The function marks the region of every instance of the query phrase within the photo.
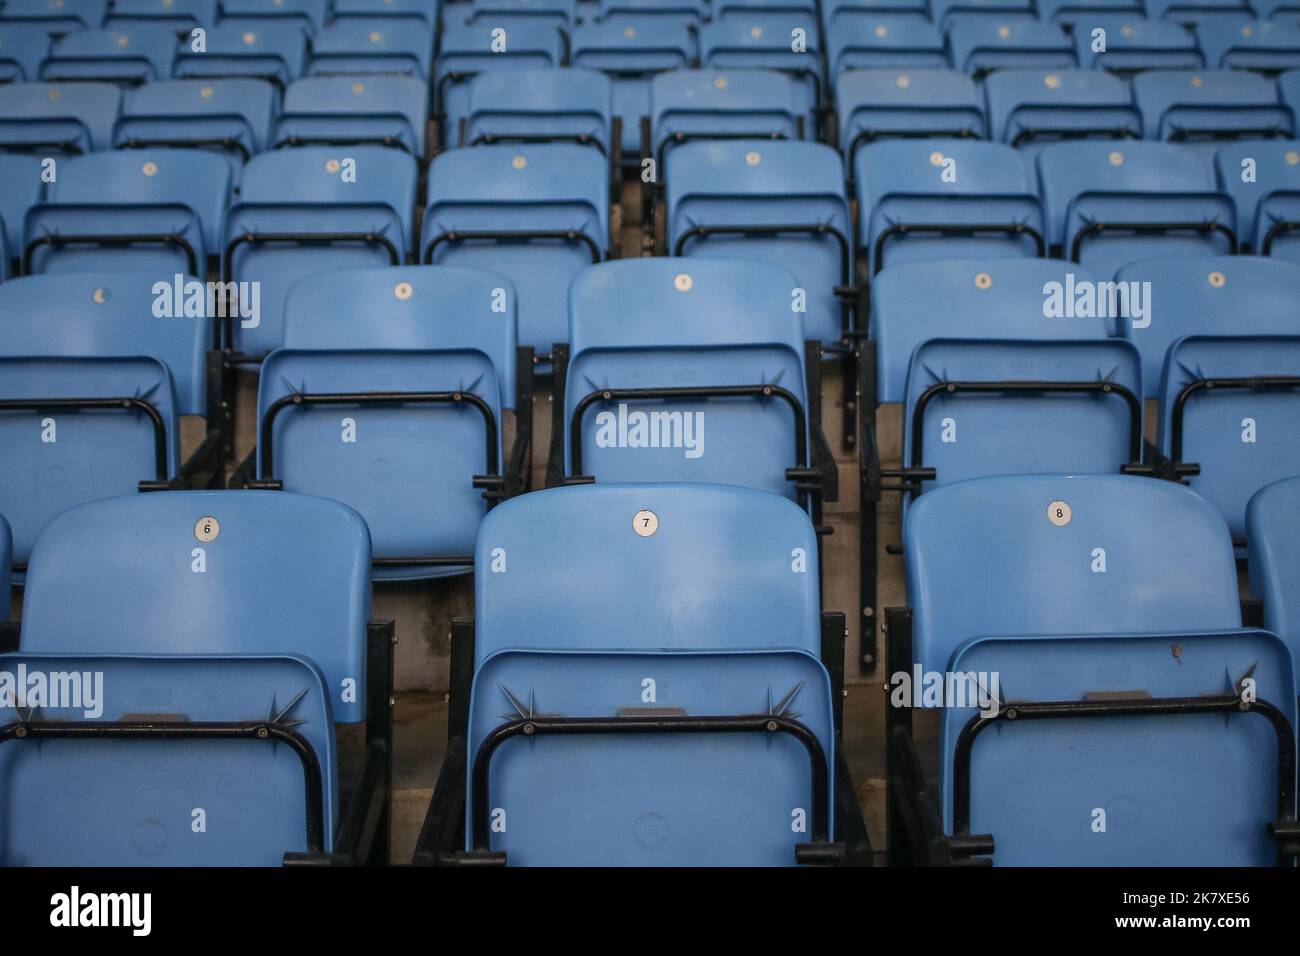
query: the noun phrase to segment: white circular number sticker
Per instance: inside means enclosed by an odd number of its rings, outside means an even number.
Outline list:
[[[220,532],[220,526],[218,520],[212,516],[205,516],[198,520],[194,528],[194,535],[199,542],[206,543],[210,542],[217,538]]]
[[[659,522],[657,515],[653,512],[648,510],[641,510],[634,515],[633,522],[634,531],[640,536],[647,537],[655,534],[658,528]]]
[[[1072,516],[1072,512],[1070,506],[1065,502],[1061,500],[1055,500],[1050,503],[1047,510],[1047,516],[1050,522],[1058,527],[1062,527],[1070,523]]]

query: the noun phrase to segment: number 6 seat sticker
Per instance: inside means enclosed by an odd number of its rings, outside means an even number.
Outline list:
[[[199,542],[206,543],[210,542],[217,538],[220,532],[220,526],[218,520],[212,516],[204,516],[197,521],[194,528],[194,533],[195,537]]]

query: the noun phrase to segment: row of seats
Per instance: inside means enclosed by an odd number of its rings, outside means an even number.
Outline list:
[[[876,403],[903,406],[904,523],[911,522],[911,509],[933,489],[970,478],[1007,473],[1149,473],[1158,461],[1221,512],[1238,544],[1246,539],[1246,503],[1264,484],[1300,474],[1300,432],[1296,428],[1296,390],[1300,385],[1300,327],[1291,304],[1300,293],[1300,266],[1256,257],[1190,257],[1141,260],[1117,272],[1114,283],[1103,283],[1078,265],[1050,260],[987,260],[905,264],[884,270],[873,287],[871,321]],[[1158,402],[1154,447],[1144,451],[1144,399]],[[1047,290],[1055,287],[1061,309],[1052,309]]]
[[[940,716],[938,813],[925,790],[891,786],[891,813],[919,824],[913,841],[900,820],[897,852],[1012,865],[1270,865],[1294,853],[1296,714],[1296,584],[1300,579],[1300,478],[1269,485],[1252,500],[1251,584],[1263,598],[1271,629],[1243,627],[1232,547],[1222,519],[1191,491],[1132,477],[1039,475],[977,479],[939,488],[918,505],[907,529],[909,611],[894,614],[900,663],[971,676],[986,697],[947,705]],[[825,625],[815,582],[816,535],[805,514],[774,495],[719,486],[609,484],[532,493],[504,505],[485,521],[476,547],[476,618],[466,637],[473,702],[459,718],[416,856],[417,862],[535,865],[757,865],[844,859],[846,812],[833,681],[820,656]],[[30,574],[18,652],[3,659],[16,672],[102,680],[102,697],[0,702],[8,733],[0,767],[11,792],[2,845],[6,865],[260,865],[348,856],[354,811],[341,798],[333,725],[376,716],[352,701],[347,688],[366,684],[366,524],[344,505],[298,494],[249,491],[128,496],[91,503],[63,514],[42,533]],[[916,754],[909,736],[892,735],[891,760]],[[249,568],[277,584],[249,594]],[[221,613],[194,621],[194,601]]]
[[[44,184],[44,163],[35,157],[0,156],[11,190],[1,211],[11,268],[23,273],[128,270],[164,278],[178,273],[260,283],[259,315],[229,323],[229,343],[255,357],[281,344],[284,295],[296,280],[331,267],[416,261],[490,268],[508,275],[519,289],[521,342],[543,353],[567,338],[562,316],[568,280],[580,267],[615,255],[619,232],[607,161],[595,149],[564,143],[488,145],[442,153],[430,165],[420,235],[415,232],[416,163],[409,155],[383,146],[309,147],[258,154],[245,166],[236,198],[227,164],[206,152],[164,148],[102,153],[62,160],[56,182]],[[822,144],[749,140],[687,142],[692,116],[665,121],[666,187],[657,225],[661,254],[764,257],[789,266],[805,290],[805,337],[837,343],[847,325],[843,290],[852,285],[856,249],[869,276],[888,264],[949,258],[1063,256],[1108,279],[1126,264],[1155,255],[1253,252],[1294,259],[1298,155],[1289,142],[1251,142],[1220,147],[1212,173],[1196,148],[1180,144],[1073,142],[1044,146],[1029,163],[1007,145],[959,140],[885,140],[859,148],[854,162],[857,224],[854,228],[839,155]]]

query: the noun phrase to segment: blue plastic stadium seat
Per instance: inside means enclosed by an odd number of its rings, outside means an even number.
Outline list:
[[[858,239],[869,273],[874,275],[884,264],[886,250],[891,263],[924,259],[1040,256],[1046,254],[1044,216],[1019,153],[1006,145],[973,141],[940,139],[879,141],[858,151],[853,176],[860,209]]]
[[[1145,142],[1125,143],[1086,142],[1049,144],[1036,157],[1040,189],[1050,223],[1052,246],[1067,258],[1081,263],[1098,276],[1109,276],[1126,263],[1157,256],[1202,255],[1236,251],[1236,218],[1231,198],[1221,193],[1197,151],[1176,144]]]
[[[7,0],[0,14],[0,20],[6,21],[35,23],[45,28],[49,34],[56,35],[84,29],[89,30],[98,28],[104,20],[109,0]]]
[[[475,690],[467,737],[470,759],[491,760],[480,789],[467,780],[465,840],[468,848],[504,852],[513,865],[790,865],[798,843],[824,841],[836,826],[825,795],[833,793],[833,719],[829,679],[820,661],[817,538],[806,514],[778,496],[741,488],[704,485],[596,485],[527,494],[495,508],[484,522],[476,550]],[[595,721],[601,732],[574,735],[572,719]],[[696,721],[707,721],[693,734],[673,732]],[[532,726],[528,744],[520,740],[525,723]],[[552,594],[558,600],[536,603],[537,594]],[[710,728],[735,724],[728,734]]]
[[[599,0],[599,12],[598,19],[618,24],[635,26],[654,21],[664,21],[686,25],[698,25],[708,19],[709,7],[707,0]]]
[[[173,70],[175,77],[209,79],[239,77],[263,79],[275,84],[280,92],[303,73],[307,47],[307,35],[305,25],[291,19],[267,20],[248,24],[224,24],[206,29],[204,53],[194,52],[191,45],[183,42],[177,54]]]
[[[1201,46],[1205,51],[1207,63],[1216,68],[1260,72],[1271,76],[1300,66],[1300,25],[1271,21],[1260,21],[1244,17],[1241,21],[1223,29],[1202,29],[1198,31]]]
[[[1300,477],[1292,477],[1267,485],[1254,495],[1249,504],[1246,517],[1249,552],[1248,562],[1251,593],[1263,601],[1264,625],[1287,643],[1297,664],[1296,678],[1300,682]]]
[[[803,337],[829,343],[839,342],[845,334],[844,306],[834,291],[852,284],[852,224],[843,184],[843,163],[835,149],[820,143],[734,140],[689,142],[669,153],[666,171],[666,250],[675,256],[705,256],[761,260],[790,270],[806,293],[803,315]],[[789,309],[788,293],[780,305]]]
[[[790,76],[767,70],[680,70],[656,75],[651,84],[652,148],[657,167],[662,167],[669,148],[692,139],[811,139],[813,131],[805,129],[806,102],[798,82]]]
[[[1146,138],[1194,144],[1212,151],[1222,139],[1292,138],[1296,122],[1291,109],[1280,101],[1276,85],[1272,79],[1246,72],[1224,71],[1151,71],[1137,75],[1133,81],[1135,100],[1144,117]]]
[[[596,150],[578,145],[560,143],[484,146],[439,154],[430,165],[419,260],[423,263],[476,267],[506,274],[518,294],[518,343],[548,354],[555,343],[566,340],[565,300],[570,280],[584,266],[603,260],[610,245],[610,179],[608,165]]]
[[[122,86],[135,86],[142,83],[170,78],[177,45],[176,35],[170,27],[153,24],[139,24],[109,29],[75,32],[57,39],[41,66],[41,79],[48,82],[89,81],[109,82]]]
[[[114,0],[102,25],[107,28],[130,27],[141,22],[166,26],[175,32],[188,31],[195,27],[211,28],[217,21],[218,0]]]
[[[21,649],[28,653],[292,655],[312,661],[324,675],[334,720],[345,725],[365,720],[366,678],[365,630],[371,608],[369,534],[358,513],[341,504],[313,496],[257,491],[184,491],[119,497],[93,502],[57,517],[44,530],[33,551],[25,594]],[[203,517],[216,520],[206,533],[198,522]]]
[[[592,146],[608,155],[613,145],[611,83],[604,74],[590,70],[569,68],[553,69],[504,70],[485,70],[469,81],[466,116],[453,142],[463,146],[503,143],[570,142]]]
[[[832,78],[840,78],[846,71],[864,69],[944,69],[950,65],[942,34],[936,26],[909,13],[848,9],[834,14],[834,26],[828,29],[826,45],[829,73]]]
[[[945,31],[959,24],[972,21],[995,19],[1000,23],[1007,24],[1020,21],[1033,21],[1036,17],[1033,0],[929,0],[930,18]]]
[[[1262,18],[1293,25],[1300,25],[1300,6],[1293,0],[1251,0],[1250,5],[1257,15]]]
[[[273,148],[318,144],[373,144],[405,150],[418,158],[425,154],[426,138],[427,84],[412,76],[366,75],[362,76],[324,76],[306,77],[296,81],[286,91],[282,112],[273,121],[271,143]]]
[[[1084,68],[1101,69],[1121,74],[1128,74],[1147,69],[1191,70],[1203,68],[1206,64],[1195,35],[1177,24],[1158,20],[1145,20],[1140,13],[1107,10],[1106,12],[1074,11],[1062,14],[1062,21],[1072,25],[1079,63]],[[1105,49],[1093,49],[1103,37],[1105,42]],[[1096,30],[1103,30],[1105,35],[1093,35]]]
[[[0,83],[34,82],[39,79],[40,64],[48,54],[51,41],[44,24],[18,21],[11,22],[0,19]]]
[[[1145,15],[1142,0],[1035,0],[1040,19],[1047,21],[1069,23],[1081,18],[1090,20],[1100,15],[1121,14],[1133,18],[1141,18]]]
[[[326,20],[329,7],[328,0],[221,0],[221,22],[235,22],[241,26],[257,24],[268,20],[297,23],[313,31],[322,27]]]
[[[110,148],[112,129],[120,108],[121,92],[111,84],[95,83],[55,84],[39,83],[0,84],[0,151],[35,153],[45,157],[81,153]]]
[[[462,22],[469,24],[488,24],[505,28],[508,34],[511,27],[521,23],[545,24],[567,32],[576,19],[574,0],[472,0]],[[448,9],[447,17],[450,22],[453,16],[452,11]]]
[[[435,119],[441,124],[444,141],[454,142],[460,119],[465,115],[468,95],[467,80],[482,70],[524,69],[561,66],[565,58],[563,33],[551,22],[523,20],[511,24],[503,38],[493,34],[494,27],[486,22],[470,25],[448,22],[442,30],[435,67],[434,89]]]
[[[1300,293],[1300,265],[1280,260],[1243,256],[1193,256],[1137,261],[1114,274],[1118,282],[1149,282],[1151,307],[1148,324],[1121,322],[1120,329],[1137,346],[1143,357],[1143,377],[1148,397],[1155,398],[1161,394],[1160,378],[1170,347],[1184,336],[1282,336],[1299,333],[1290,304]]]
[[[754,14],[782,13],[780,14],[799,13],[817,14],[817,0],[713,0],[711,7],[713,21],[725,20],[733,17],[742,19]]]
[[[1292,260],[1300,259],[1300,235],[1295,234],[1300,222],[1300,151],[1293,142],[1246,142],[1225,145],[1216,153],[1216,170],[1220,190],[1233,197],[1242,245],[1259,255],[1271,255]]]
[[[876,347],[878,401],[883,404],[904,402],[909,364],[916,349],[929,340],[991,340],[1046,342],[1094,341],[1119,334],[1117,323],[1096,314],[1049,318],[1045,311],[1048,283],[1059,283],[1067,300],[1077,300],[1066,292],[1096,283],[1096,276],[1075,264],[1049,259],[978,259],[907,263],[887,266],[873,281],[870,326]]]
[[[584,22],[572,31],[570,61],[573,66],[602,71],[611,79],[613,111],[622,119],[623,133],[622,147],[625,158],[635,160],[639,151],[641,118],[650,116],[650,78],[656,73],[688,67],[693,61],[695,44],[693,36],[686,26],[666,19],[660,19],[634,25],[603,22],[598,23]]]
[[[654,257],[591,266],[574,278],[569,299],[570,359],[565,379],[563,452],[564,476],[587,475],[599,482],[706,482],[753,487],[805,503],[805,476],[787,475],[787,470],[811,467],[812,415],[804,368],[803,328],[789,304],[797,278],[781,267],[753,262],[703,258],[684,261]]]
[[[173,299],[171,275],[157,277],[165,286],[159,291],[149,276],[69,274],[27,277],[0,284],[0,386],[4,399],[17,404],[0,415],[0,443],[7,466],[0,477],[0,511],[8,518],[14,534],[13,561],[25,564],[38,531],[50,518],[69,507],[89,500],[134,492],[141,481],[172,480],[180,474],[179,416],[206,414],[204,356],[212,341],[211,323],[207,318],[160,317],[160,295]],[[76,408],[74,400],[102,400],[100,407]]]
[[[967,75],[953,70],[923,70],[902,71],[880,70],[852,70],[841,75],[836,82],[836,100],[841,126],[838,135],[847,166],[852,172],[860,147],[880,139],[903,137],[934,137],[984,139],[986,134],[984,110],[977,87]]]
[[[804,87],[807,105],[805,125],[810,132],[816,129],[816,108],[824,103],[821,85],[821,49],[815,13],[755,13],[742,17],[737,12],[732,18],[703,25],[699,30],[700,66],[709,69],[754,68],[776,70],[792,76]]]
[[[988,76],[983,83],[993,139],[1035,152],[1044,144],[1055,140],[1142,138],[1142,118],[1132,103],[1129,88],[1122,79],[1099,70],[1075,70],[1052,71],[1005,69]]]
[[[515,293],[506,277],[491,272],[436,266],[347,269],[308,279],[291,288],[286,304],[284,346],[267,356],[260,379],[258,477],[280,481],[284,489],[341,500],[362,514],[370,530],[376,578],[406,580],[468,570],[480,520],[493,500],[507,493],[503,411],[516,409]],[[389,395],[387,401],[364,403],[355,397],[369,392]],[[503,479],[492,487],[473,479],[486,475]],[[403,404],[391,395],[410,392],[411,400]]]
[[[150,273],[163,280],[177,273],[205,275],[209,256],[217,256],[225,209],[231,193],[231,170],[224,157],[198,150],[150,148],[130,151],[111,151],[69,158],[60,164],[58,178],[47,186],[45,199],[31,208],[26,217],[22,250],[23,273],[56,272],[121,272]]]
[[[39,157],[0,153],[0,181],[6,185],[0,192],[0,253],[0,279],[17,273],[23,241],[23,226],[27,211],[43,197],[45,190],[42,174],[43,164]]]
[[[314,34],[310,42],[310,52],[306,72],[312,75],[398,74],[428,79],[434,34],[428,24],[416,15],[403,18],[338,18]]]
[[[996,712],[981,719],[969,700],[945,708],[940,719],[940,794],[945,830],[958,836],[990,835],[996,865],[1271,865],[1279,856],[1267,824],[1293,816],[1280,753],[1294,753],[1295,693],[1291,660],[1282,641],[1267,632],[1242,629],[1233,549],[1223,519],[1204,499],[1175,484],[1134,477],[1045,475],[988,478],[956,483],[920,497],[903,531],[915,661],[927,672],[970,675],[996,697]],[[1244,703],[1242,680],[1252,678],[1256,702]],[[1199,697],[1195,709],[1161,702]],[[1179,838],[1194,826],[1196,840]]]
[[[979,76],[1004,68],[1068,69],[1076,66],[1076,57],[1073,45],[1059,25],[1031,20],[1015,20],[1003,23],[994,18],[979,17],[955,23],[947,34],[953,68]]]
[[[396,18],[418,17],[431,28],[437,25],[439,0],[335,0],[332,6],[333,16],[337,19],[356,17],[375,18],[387,17]]]
[[[127,743],[89,738],[42,740],[38,762],[26,744],[4,747],[2,773],[9,791],[24,795],[5,838],[6,863],[276,865],[288,851],[332,850],[340,811],[334,724],[361,721],[367,694],[367,623],[370,606],[368,535],[362,518],[338,503],[292,494],[214,492],[128,496],[73,509],[52,522],[35,550],[24,608],[21,662],[41,671],[103,673],[102,719],[138,725],[202,722],[244,722],[242,740],[160,739]],[[83,706],[41,711],[28,734],[41,740],[43,719],[96,720]],[[83,784],[69,789],[70,800],[50,801],[44,786],[65,786],[73,774]],[[195,806],[202,807],[213,830],[191,827]],[[90,529],[94,542],[78,541]]]
[[[1152,19],[1165,19],[1176,23],[1193,22],[1195,17],[1208,13],[1236,15],[1243,12],[1250,13],[1250,7],[1247,0],[1143,0],[1147,16]]]
[[[282,306],[289,288],[301,278],[345,267],[403,264],[410,248],[418,164],[409,154],[380,146],[362,145],[341,147],[311,146],[260,154],[245,167],[239,200],[227,210],[222,274],[225,281],[259,282],[260,314],[247,317],[241,301],[239,321],[231,321],[228,342],[245,355],[259,357],[282,343]]]
[[[236,185],[242,173],[243,165],[254,155],[267,149],[271,120],[277,105],[277,93],[270,83],[260,79],[238,78],[234,79],[190,79],[165,81],[147,84],[127,92],[122,111],[113,131],[113,145],[119,148],[182,147],[199,148],[220,153],[228,159]]]
[[[879,402],[903,401],[903,465],[916,471],[903,475],[904,507],[918,494],[965,479],[1000,474],[1060,473],[1115,473],[1143,458],[1141,359],[1131,344],[1111,336],[1116,324],[1102,315],[1047,315],[1044,303],[1049,282],[1060,286],[1063,296],[1096,280],[1075,265],[1054,260],[993,260],[986,262],[909,263],[884,269],[873,288],[873,317]]]

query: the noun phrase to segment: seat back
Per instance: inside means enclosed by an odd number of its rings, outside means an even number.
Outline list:
[[[160,24],[136,24],[108,29],[93,29],[71,33],[56,39],[41,66],[41,80],[48,82],[97,81],[129,86],[170,78],[176,45],[176,34],[171,28]]]
[[[433,42],[431,26],[418,16],[400,17],[349,17],[334,19],[312,36],[306,70],[309,75],[332,75],[399,74],[422,80],[428,78]]]
[[[466,266],[497,271],[509,277],[518,295],[519,343],[543,352],[567,338],[565,299],[571,277],[586,266],[604,259],[609,240],[609,168],[597,150],[573,144],[500,144],[442,153],[430,164],[420,259],[421,263]]]
[[[834,290],[851,284],[852,232],[848,203],[843,191],[843,164],[835,149],[820,143],[741,141],[689,142],[670,152],[666,172],[668,212],[667,249],[674,255],[755,258],[790,269],[806,292],[802,310],[804,337],[834,343],[844,335],[843,308]]]
[[[502,714],[620,719],[783,715],[804,725],[825,755],[833,752],[833,720],[826,672],[817,658],[819,619],[815,533],[805,513],[775,495],[720,485],[593,485],[523,495],[498,506],[485,520],[476,551],[476,676],[468,742],[470,754],[480,753],[487,735],[501,732]],[[807,840],[818,818],[833,827],[831,812],[813,804],[809,750],[788,733],[558,735],[526,747],[511,739],[496,749],[487,779],[486,809],[495,825],[478,824],[484,847],[505,851],[513,864],[790,864],[794,843]],[[467,843],[476,845],[477,810],[471,783],[466,824]],[[536,594],[566,594],[564,600],[539,606]],[[610,628],[610,599],[618,602],[618,627]]]
[[[1129,284],[1144,283],[1145,297],[1151,304],[1150,316],[1139,322],[1121,322],[1120,329],[1137,347],[1143,358],[1143,377],[1149,398],[1159,397],[1162,370],[1172,344],[1185,336],[1221,336],[1292,335],[1297,331],[1291,304],[1300,293],[1300,265],[1283,261],[1243,256],[1156,258],[1135,263],[1116,273],[1116,281]]]
[[[1300,190],[1300,153],[1291,142],[1246,142],[1223,145],[1216,153],[1215,164],[1219,188],[1234,200],[1241,243],[1258,254],[1277,254],[1290,259],[1296,259],[1296,243],[1289,223],[1299,222],[1298,205]]]
[[[284,492],[242,491],[181,491],[104,499],[66,511],[48,523],[33,551],[24,598],[21,648],[25,653],[104,654],[294,655],[312,661],[324,673],[334,720],[344,724],[365,719],[366,631],[371,599],[369,534],[360,516],[339,502]],[[265,718],[269,699],[258,716]]]
[[[285,345],[267,357],[259,380],[259,475],[281,479],[284,489],[343,501],[362,515],[370,531],[377,577],[407,579],[434,576],[462,566],[415,563],[414,558],[470,556],[486,504],[472,477],[503,472],[503,409],[515,408],[516,331],[514,291],[508,279],[493,273],[437,265],[339,270],[297,283],[286,298]],[[479,412],[456,401],[368,404],[342,402],[291,407],[294,396],[398,393],[475,395]]]
[[[855,70],[843,73],[836,81],[836,100],[841,118],[840,143],[850,173],[854,168],[858,151],[877,139],[900,137],[936,137],[982,139],[987,136],[984,109],[974,82],[965,74],[948,69],[886,70]]]
[[[1139,3],[1137,11],[1090,12],[1074,11],[1062,15],[1065,21],[1073,24],[1076,50],[1080,66],[1086,69],[1099,69],[1119,74],[1130,74],[1149,69],[1189,70],[1205,68],[1207,64],[1194,34],[1174,23],[1143,18]],[[1095,30],[1104,30],[1105,48],[1096,51]]]
[[[38,24],[51,34],[60,34],[72,31],[97,28],[102,22],[107,11],[108,0],[7,0],[0,19]]]
[[[1047,142],[1063,139],[1140,139],[1142,135],[1141,117],[1131,102],[1130,92],[1123,80],[1099,70],[1068,69],[1059,71],[1001,69],[985,78],[983,84],[993,140],[1035,151]]]
[[[875,346],[878,402],[893,403],[905,401],[908,369],[918,347],[931,340],[1078,341],[1098,341],[1117,334],[1117,321],[1096,309],[1097,277],[1074,264],[1048,259],[992,259],[905,263],[884,268],[873,280],[870,325]],[[1082,308],[1089,289],[1094,297]]]
[[[832,14],[835,27],[827,29],[827,57],[830,76],[837,79],[849,70],[897,70],[944,69],[950,65],[945,47],[943,34],[937,26],[911,13],[857,9],[843,9]]]
[[[231,322],[234,347],[258,356],[281,344],[283,303],[289,288],[303,277],[343,267],[402,264],[407,254],[416,191],[417,163],[410,154],[380,146],[362,145],[341,147],[310,146],[258,155],[245,168],[239,201],[227,209],[223,274],[226,280],[260,285],[241,287],[240,297],[256,289],[258,308],[248,311],[241,300],[239,322]]]
[[[608,155],[612,145],[611,110],[613,101],[610,80],[601,73],[585,69],[563,68],[498,71],[488,70],[477,74],[469,83],[467,117],[455,140],[458,145],[471,146],[503,142],[575,142],[581,145],[592,145]]]
[[[493,32],[494,26],[487,22],[469,24],[450,22],[444,24],[439,41],[439,54],[435,66],[434,96],[435,118],[441,121],[443,142],[454,142],[460,119],[466,115],[468,94],[467,80],[482,70],[497,70],[560,67],[565,59],[563,32],[554,24],[543,19],[519,18],[510,25],[504,50]]]
[[[303,73],[307,50],[307,31],[303,22],[294,18],[268,19],[260,22],[237,24],[224,23],[206,28],[204,53],[195,52],[189,44],[183,42],[177,53],[173,69],[174,76],[184,78],[210,79],[242,77],[264,79],[274,84],[281,92]]]
[[[715,20],[702,26],[699,31],[700,63],[702,67],[714,69],[767,69],[782,72],[793,77],[802,89],[805,102],[805,127],[811,136],[816,127],[815,108],[822,102],[821,73],[821,49],[815,14],[810,11],[802,13],[752,13],[742,17],[738,13],[728,20]]]
[[[218,0],[144,0],[115,0],[103,23],[105,27],[131,26],[141,22],[164,25],[176,32],[189,30],[195,27],[208,27],[217,21]]]
[[[1263,601],[1264,625],[1286,642],[1297,665],[1296,679],[1300,682],[1300,477],[1292,477],[1267,484],[1251,498],[1246,513],[1247,537],[1249,548],[1248,562],[1251,594]]]
[[[329,8],[328,0],[221,0],[222,22],[236,21],[241,27],[250,26],[257,28],[268,21],[275,22],[291,22],[314,31],[324,25]]]
[[[272,123],[271,147],[313,144],[349,144],[378,145],[405,150],[417,157],[425,155],[425,120],[427,109],[427,84],[412,76],[365,75],[361,76],[309,76],[296,81],[286,91],[282,113]]]
[[[41,677],[61,689],[37,711],[27,739],[9,738],[0,749],[0,774],[6,782],[7,809],[0,835],[0,861],[9,866],[278,866],[287,852],[308,850],[310,825],[316,850],[331,850],[338,811],[338,765],[327,687],[319,669],[305,658],[255,652],[235,657],[198,653],[160,655],[133,648],[123,657],[98,648],[70,653],[25,652],[5,655],[2,673],[11,681]],[[182,736],[196,724],[266,724],[277,716],[279,726],[264,739],[245,732],[241,738]],[[9,726],[25,717],[13,692],[0,694],[0,723]],[[45,721],[67,721],[77,726],[77,736],[45,737],[38,728]],[[305,759],[297,748],[315,757],[319,804],[309,796]],[[178,731],[174,736],[144,739],[137,724],[152,723]],[[105,724],[125,724],[132,739],[111,738]],[[142,599],[152,601],[158,592],[145,591]]]
[[[788,304],[798,280],[777,264],[703,258],[690,260],[656,259],[613,262],[585,269],[574,279],[569,296],[571,359],[567,375],[564,412],[566,473],[591,475],[599,482],[708,482],[748,486],[798,499],[794,483],[786,478],[786,468],[807,466],[808,398],[803,368],[800,321]],[[752,387],[752,394],[711,395],[672,391],[678,389],[723,389]],[[620,390],[653,390],[655,394],[619,394]]]
[[[1127,263],[1159,256],[1197,256],[1234,251],[1237,232],[1232,200],[1218,192],[1213,175],[1196,152],[1173,144],[1145,142],[1118,144],[1092,142],[1051,144],[1040,151],[1036,162],[1041,193],[1049,220],[1053,245],[1067,258],[1082,263],[1097,275],[1110,276]]]
[[[1071,69],[1077,62],[1073,44],[1059,25],[1032,20],[1000,22],[993,18],[978,18],[955,23],[947,34],[953,67],[978,76],[1009,67],[1032,69]]]
[[[31,152],[46,155],[76,154],[109,148],[113,124],[119,112],[121,93],[116,87],[105,83],[52,84],[48,83],[16,83],[0,85],[0,149],[11,152]]]
[[[689,139],[754,138],[803,139],[806,133],[799,118],[805,113],[797,82],[790,76],[768,70],[681,70],[655,75],[651,84],[652,142],[657,165],[662,166],[667,150]]]
[[[1292,110],[1280,101],[1275,82],[1262,76],[1234,70],[1204,71],[1151,71],[1140,74],[1133,80],[1135,101],[1143,115],[1148,139],[1196,143],[1202,148],[1213,150],[1214,141],[1228,138],[1290,138],[1296,129]]]
[[[146,272],[164,276],[206,273],[208,254],[215,255],[220,240],[225,209],[231,193],[231,169],[224,157],[199,150],[149,148],[140,150],[103,152],[68,158],[61,165],[57,179],[48,185],[45,199],[31,208],[25,219],[24,272]]]
[[[118,148],[165,147],[194,147],[218,152],[227,157],[236,185],[244,164],[255,154],[267,148],[271,119],[277,108],[278,97],[273,86],[263,79],[237,78],[233,79],[184,79],[150,83],[127,92],[122,112],[113,129],[113,145]]]
[[[855,159],[854,181],[859,205],[859,241],[872,275],[886,262],[895,263],[919,259],[1015,257],[1045,255],[1044,226],[1041,205],[1030,184],[1024,164],[1016,151],[1002,144],[946,139],[925,141],[899,140],[876,142],[860,150]],[[973,235],[968,227],[979,227]]]
[[[1248,70],[1271,76],[1300,66],[1300,29],[1294,21],[1290,23],[1259,20],[1244,15],[1239,21],[1220,29],[1198,31],[1201,43],[1205,50],[1208,64],[1216,68],[1228,70]]]
[[[1090,635],[1227,630],[1241,625],[1233,551],[1227,525],[1216,509],[1198,495],[1173,483],[1120,475],[1055,476],[1028,475],[982,478],[956,483],[920,496],[911,508],[903,532],[909,606],[913,608],[914,659],[928,671],[951,671],[963,644],[975,638],[1050,635]],[[1029,688],[1006,687],[1008,697],[1029,693]]]

